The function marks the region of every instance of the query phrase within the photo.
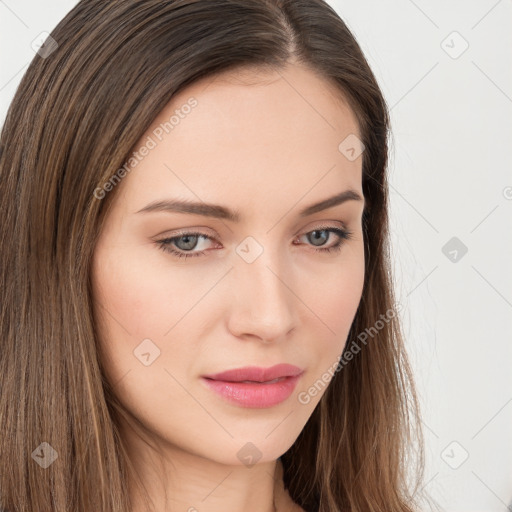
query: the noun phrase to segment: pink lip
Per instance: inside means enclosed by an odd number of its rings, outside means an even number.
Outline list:
[[[243,407],[258,408],[264,408],[276,405],[287,399],[294,390],[303,370],[294,365],[284,364],[279,364],[269,368],[251,367],[240,368],[202,377],[203,382],[211,389],[229,401]]]

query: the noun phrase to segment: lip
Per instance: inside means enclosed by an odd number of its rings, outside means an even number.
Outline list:
[[[279,364],[269,368],[265,368],[252,366],[234,369],[214,374],[202,376],[202,380],[208,388],[215,392],[228,401],[242,407],[255,408],[266,408],[274,406],[286,400],[293,392],[303,372],[301,368],[288,364]]]

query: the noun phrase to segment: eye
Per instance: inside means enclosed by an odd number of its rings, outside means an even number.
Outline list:
[[[166,252],[170,253],[174,256],[179,257],[190,257],[201,256],[205,251],[204,249],[197,252],[192,252],[192,250],[197,248],[198,244],[201,246],[200,240],[214,240],[209,236],[203,233],[191,232],[189,233],[184,233],[178,236],[164,239],[157,242],[160,248]],[[173,248],[173,244],[177,249]]]
[[[204,242],[209,240],[213,242],[213,238],[203,233],[195,232],[187,232],[176,236],[167,238],[157,241],[159,248],[175,257],[184,258],[202,256],[206,253]],[[340,250],[345,240],[352,239],[353,232],[336,227],[320,227],[301,236],[295,239],[298,240],[306,236],[307,243],[313,246],[315,252],[326,253]],[[326,247],[323,247],[333,234],[337,236],[336,242]]]
[[[341,250],[344,241],[352,238],[353,232],[336,227],[321,227],[298,237],[297,240],[304,237],[315,247],[316,252],[328,253],[328,252]],[[328,239],[329,239],[331,234],[335,234],[337,236],[337,240],[331,245],[327,247],[323,247]]]

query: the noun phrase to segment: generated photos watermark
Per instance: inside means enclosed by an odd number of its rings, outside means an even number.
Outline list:
[[[305,391],[301,392],[297,396],[299,403],[306,405],[310,403],[311,399],[323,391],[337,372],[341,371],[361,350],[361,346],[358,344],[357,340],[362,344],[366,345],[369,337],[373,339],[384,326],[390,322],[402,308],[402,304],[398,303],[395,308],[391,308],[381,315],[374,325],[366,329],[357,335],[357,339],[352,341],[350,345],[346,345],[342,354],[337,357],[335,362],[323,373],[319,379]]]

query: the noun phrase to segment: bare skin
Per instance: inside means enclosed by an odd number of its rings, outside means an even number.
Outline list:
[[[196,82],[173,97],[136,147],[142,147],[150,136],[157,142],[116,187],[114,200],[94,252],[92,282],[107,378],[115,385],[115,392],[140,427],[136,432],[127,422],[121,428],[138,473],[157,512],[183,511],[194,512],[274,512],[293,511],[302,510],[283,488],[281,456],[295,442],[328,386],[308,391],[336,362],[343,349],[361,297],[364,277],[363,200],[350,200],[301,217],[300,210],[350,189],[362,197],[362,158],[348,159],[337,147],[349,136],[360,136],[356,117],[335,87],[306,68],[293,64],[277,72],[231,72]],[[276,405],[261,408],[243,407],[230,402],[204,385],[203,375],[245,366],[267,367],[286,362],[304,370],[291,396]],[[238,212],[240,222],[189,213],[165,211],[139,211],[149,204],[169,198],[217,204]],[[159,141],[154,131],[193,96],[198,103]],[[133,512],[145,512],[138,488],[132,484]],[[163,250],[162,239],[177,252],[202,255],[184,258]],[[240,456],[240,449],[250,450],[256,462],[249,467]],[[183,233],[201,233],[192,249]],[[332,229],[350,230],[350,238],[344,239]],[[143,340],[146,364],[136,354]],[[339,250],[319,251],[340,241]],[[245,255],[258,255],[249,264]]]

